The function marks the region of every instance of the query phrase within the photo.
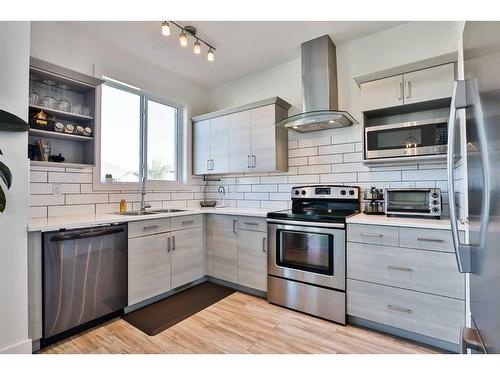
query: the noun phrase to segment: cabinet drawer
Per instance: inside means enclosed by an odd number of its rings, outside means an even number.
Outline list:
[[[365,243],[383,245],[394,246],[398,246],[398,228],[396,227],[372,225],[358,224],[347,224],[347,235],[348,241]]]
[[[203,215],[199,214],[198,215],[194,215],[174,217],[171,218],[171,229],[172,231],[176,230],[183,229],[198,227],[202,226],[202,216]]]
[[[237,222],[237,227],[238,229],[254,231],[267,232],[267,225],[266,220],[265,218],[261,218],[248,216],[241,216],[236,218]]]
[[[131,238],[139,236],[152,234],[170,231],[171,223],[171,218],[163,218],[161,219],[154,219],[138,221],[128,223],[128,238]]]
[[[347,274],[348,278],[403,288],[416,291],[435,294],[460,299],[465,299],[465,277],[458,272],[455,256],[451,254],[393,247],[356,243],[347,244]]]
[[[460,329],[464,324],[465,310],[464,301],[455,299],[411,291],[353,280],[347,280],[347,311],[349,315],[431,337],[454,343],[459,343]]]
[[[431,250],[445,252],[454,252],[451,231],[447,230],[428,229],[418,228],[410,228],[400,227],[400,246],[408,248]]]

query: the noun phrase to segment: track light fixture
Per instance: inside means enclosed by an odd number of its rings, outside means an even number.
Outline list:
[[[170,26],[168,22],[167,21],[163,21],[161,27],[161,31],[164,36],[169,36],[170,34]]]
[[[183,26],[173,21],[163,21],[161,24],[161,29],[162,35],[167,36],[171,35],[171,25],[177,26],[180,30],[179,38],[179,42],[182,47],[187,47],[189,40],[187,39],[191,36],[196,40],[193,44],[193,52],[198,55],[202,53],[202,43],[208,47],[207,58],[208,62],[213,62],[215,59],[215,48],[197,35],[196,34],[197,31],[195,27],[189,25]]]

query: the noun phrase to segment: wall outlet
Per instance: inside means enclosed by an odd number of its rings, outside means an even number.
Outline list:
[[[56,185],[53,185],[53,194],[57,196],[63,195],[62,194],[62,186],[58,184],[54,184]]]

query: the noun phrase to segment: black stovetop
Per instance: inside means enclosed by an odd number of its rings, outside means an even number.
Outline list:
[[[320,222],[341,223],[345,223],[346,218],[359,212],[359,210],[336,210],[332,209],[320,210],[296,209],[285,210],[272,212],[268,213],[267,218],[286,220],[309,221]]]

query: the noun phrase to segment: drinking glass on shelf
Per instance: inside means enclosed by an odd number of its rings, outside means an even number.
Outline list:
[[[48,80],[47,80],[42,81],[47,85],[48,89],[47,94],[43,97],[42,102],[44,106],[45,107],[50,108],[54,108],[55,110],[56,101],[55,97],[52,94],[52,89],[51,89],[55,84],[55,82]]]
[[[71,111],[73,114],[80,115],[82,114],[82,106],[79,104],[75,104],[71,105]]]
[[[90,108],[88,106],[84,106],[82,109],[82,114],[85,116],[90,116]]]
[[[59,85],[59,87],[62,91],[62,96],[58,102],[59,109],[62,111],[69,112],[70,110],[70,102],[67,100],[66,95],[66,90],[69,89],[69,86],[63,85]]]
[[[30,73],[29,79],[30,77],[30,85],[29,100],[30,104],[35,105],[37,105],[39,102],[40,97],[38,93],[38,92],[35,91],[34,82],[35,81],[39,79],[35,76],[31,74]]]

